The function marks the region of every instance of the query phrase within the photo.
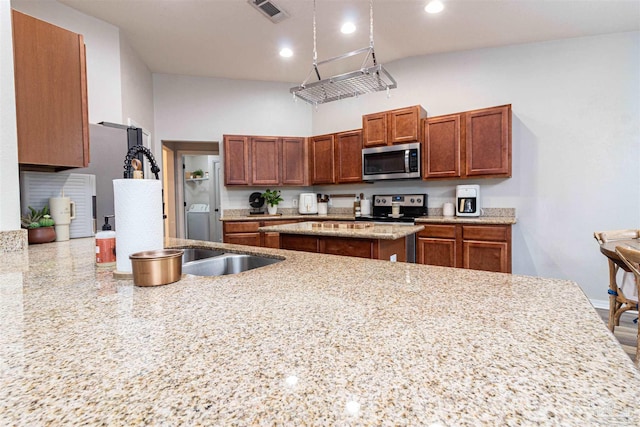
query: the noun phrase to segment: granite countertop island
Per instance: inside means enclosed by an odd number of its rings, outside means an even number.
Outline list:
[[[286,234],[315,235],[320,236],[330,236],[356,238],[371,239],[394,240],[414,234],[424,229],[423,225],[394,225],[372,224],[364,222],[319,222],[310,221],[306,222],[259,227],[259,230],[263,232],[276,232]]]
[[[351,425],[474,426],[519,425],[606,426],[640,425],[640,375],[575,282],[264,248],[171,239],[165,243],[170,247],[208,247],[280,258],[282,262],[235,275],[215,277],[184,276],[178,283],[149,288],[134,287],[130,280],[115,280],[111,272],[95,270],[93,238],[30,246],[26,252],[4,254],[0,269],[0,425]]]

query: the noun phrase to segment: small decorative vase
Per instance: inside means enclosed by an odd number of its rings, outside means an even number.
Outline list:
[[[277,205],[269,205],[267,206],[268,214],[271,215],[275,215],[277,212]]]
[[[40,227],[36,228],[28,229],[28,244],[34,244],[47,243],[52,242],[56,240],[56,235],[55,230],[53,226],[49,226],[45,227]]]

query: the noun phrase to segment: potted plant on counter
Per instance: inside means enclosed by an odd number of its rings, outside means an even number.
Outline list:
[[[40,211],[28,206],[29,212],[21,217],[21,227],[28,229],[28,243],[31,244],[46,243],[56,241],[56,235],[54,227],[55,222],[54,221],[49,214],[49,209],[46,204]]]
[[[280,190],[274,190],[272,191],[268,189],[263,193],[261,195],[267,204],[267,208],[269,215],[275,215],[277,211],[277,206],[279,202],[283,201]]]
[[[202,169],[196,169],[192,174],[193,178],[196,179],[200,179],[204,177],[204,173]]]

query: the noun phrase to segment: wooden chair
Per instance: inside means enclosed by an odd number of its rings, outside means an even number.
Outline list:
[[[609,288],[608,293],[610,298],[608,327],[613,333],[616,326],[619,326],[620,317],[625,312],[629,310],[638,310],[638,300],[631,298],[627,298],[617,284],[617,275],[620,267],[609,258],[609,271],[610,275],[609,282]],[[640,237],[640,230],[634,229],[627,229],[625,230],[618,230],[599,232],[594,233],[595,239],[601,244],[612,241],[633,239]],[[631,274],[624,271],[623,274]]]
[[[616,252],[621,259],[628,266],[635,278],[635,283],[640,295],[640,250],[625,246],[616,246]],[[635,361],[636,366],[640,368],[640,341],[637,341]],[[640,339],[640,326],[638,332],[638,339]],[[636,301],[636,310],[638,309],[638,305]]]

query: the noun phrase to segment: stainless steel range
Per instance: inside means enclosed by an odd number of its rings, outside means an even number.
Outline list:
[[[428,210],[428,194],[392,194],[390,195],[374,195],[372,198],[372,205],[371,216],[366,216],[356,217],[357,221],[383,222],[386,223],[415,223],[415,218],[427,216]],[[394,216],[393,211],[393,205],[398,206],[398,214]]]
[[[377,223],[390,225],[394,224],[399,225],[411,225],[415,224],[415,219],[421,217],[426,217],[428,214],[428,194],[389,194],[387,195],[374,195],[372,198],[372,204],[371,215],[356,217],[356,221],[367,221]],[[415,234],[406,238],[407,246],[407,262],[415,262]]]

